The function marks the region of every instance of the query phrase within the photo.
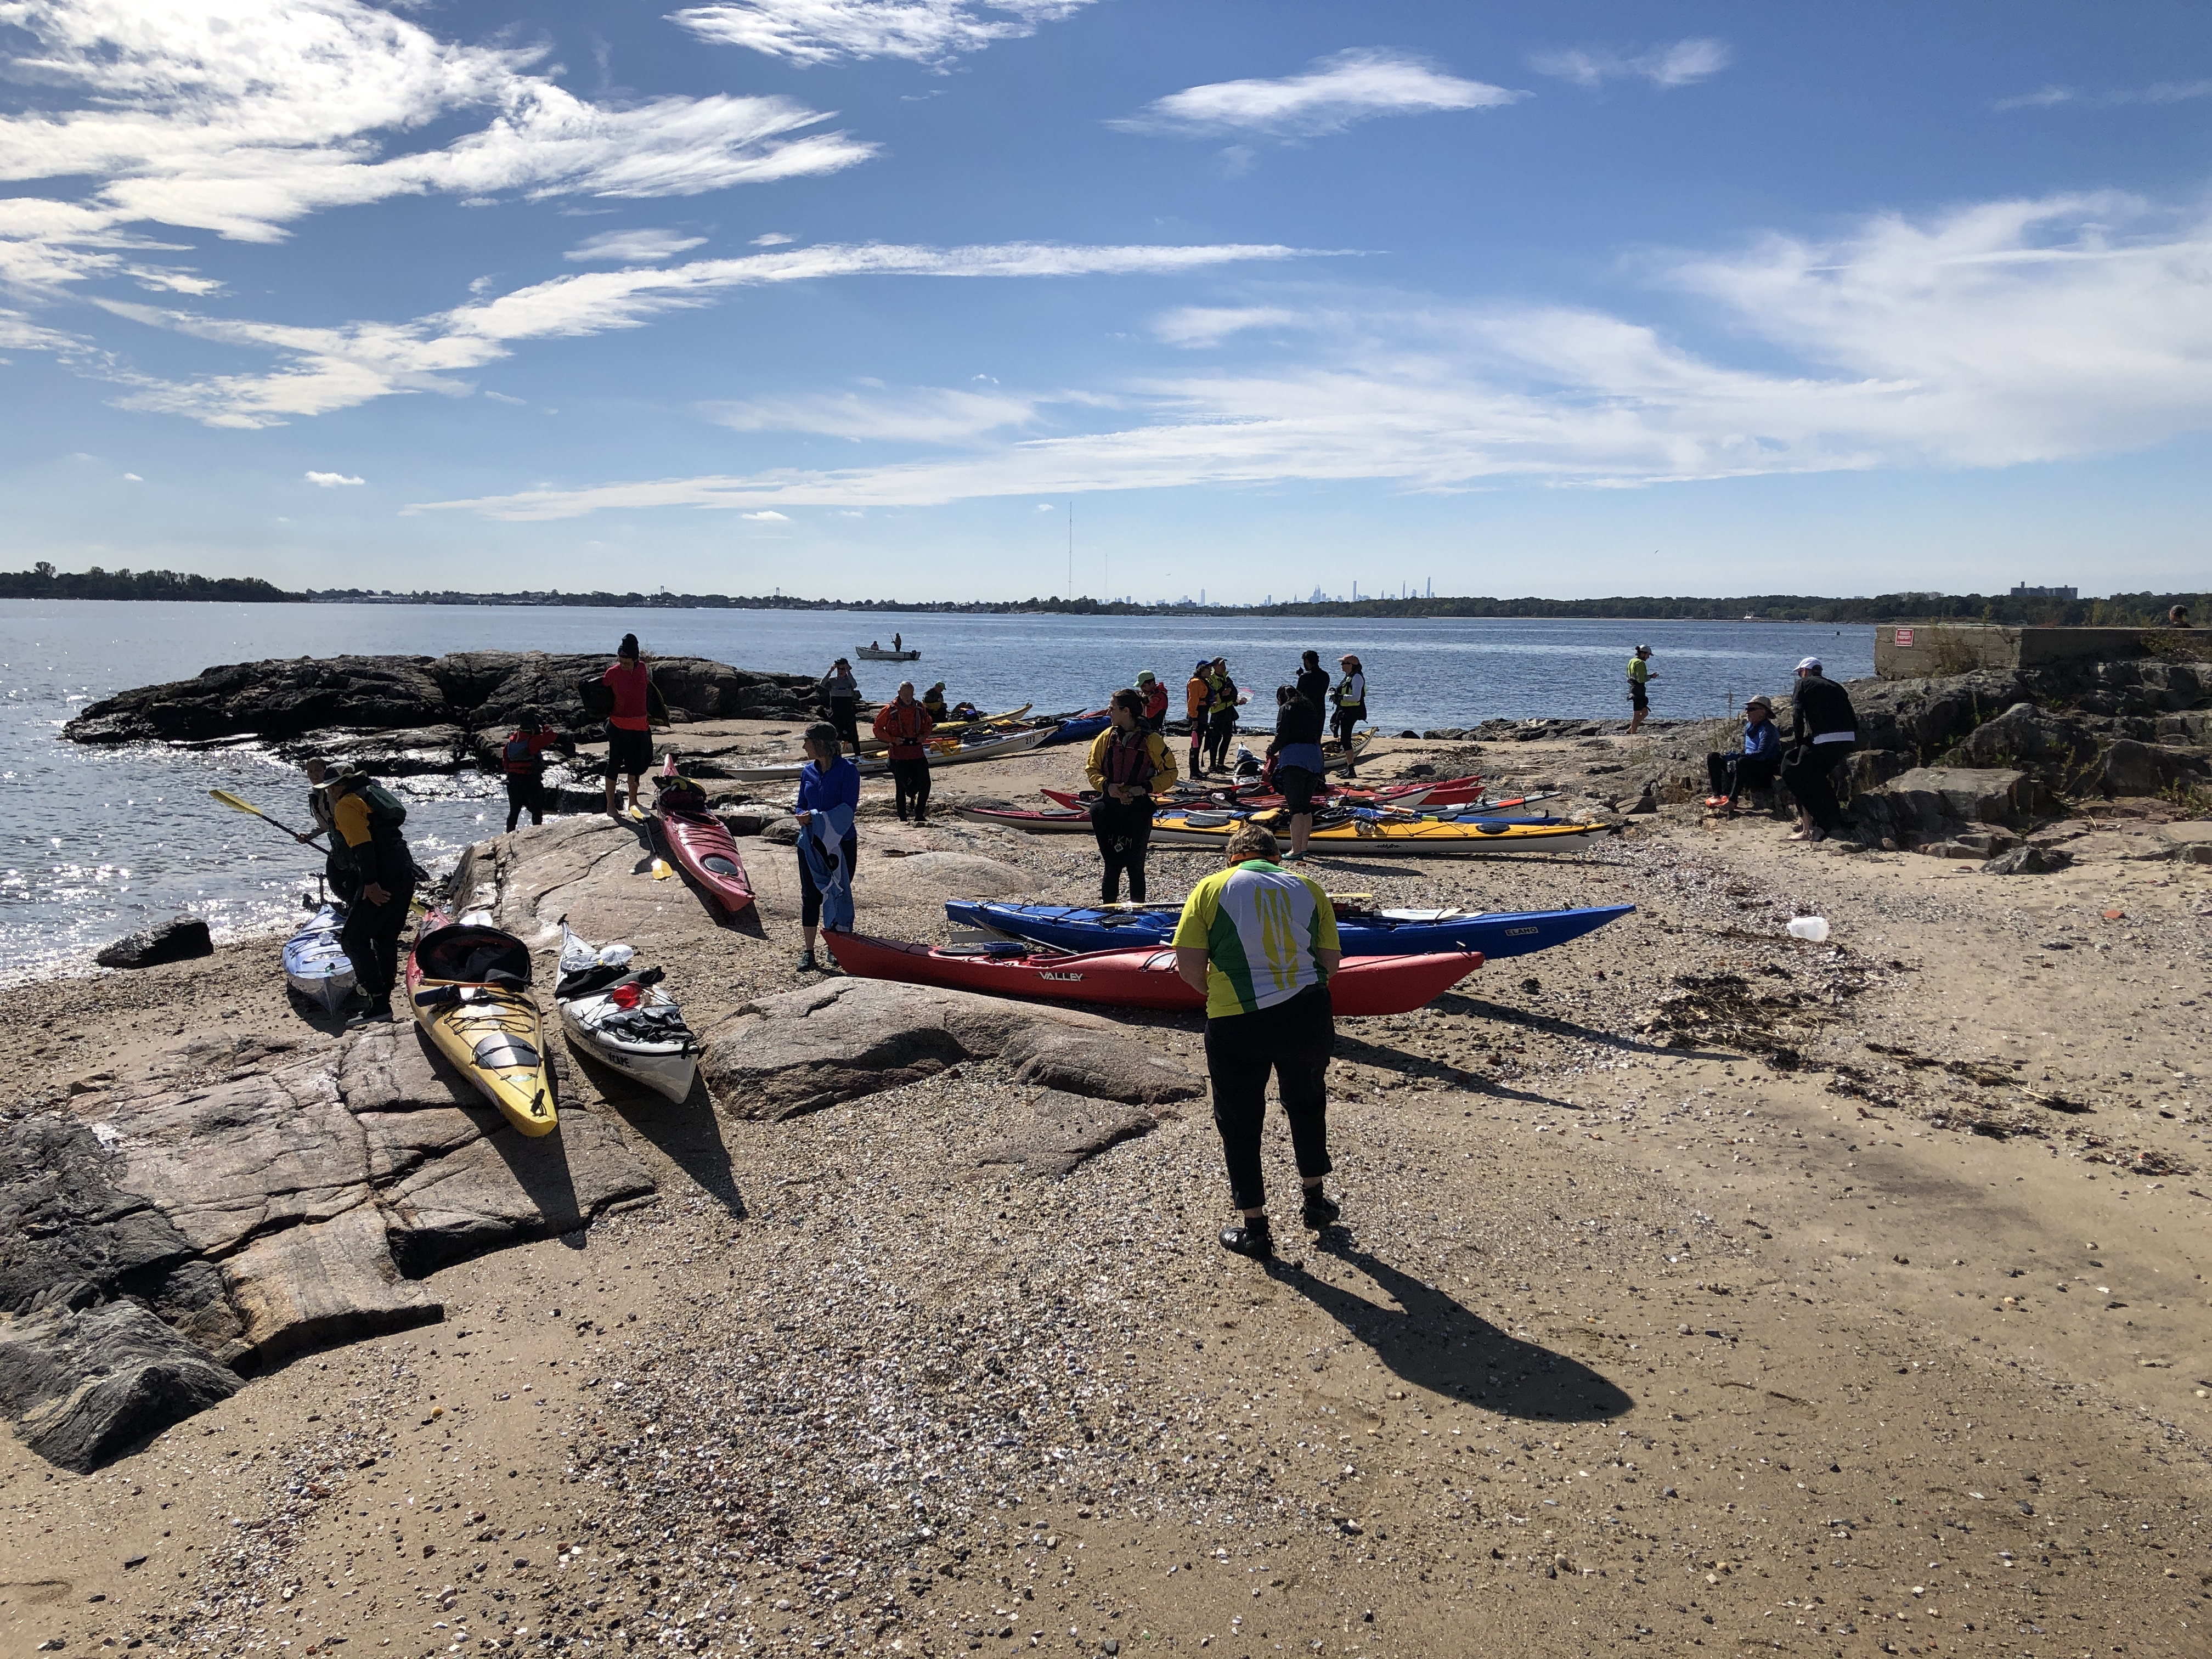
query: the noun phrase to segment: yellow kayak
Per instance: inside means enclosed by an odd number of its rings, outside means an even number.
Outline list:
[[[538,1011],[529,995],[531,954],[520,939],[490,926],[451,922],[439,911],[426,915],[408,961],[404,981],[415,1017],[442,1054],[478,1088],[523,1135],[541,1137],[557,1127],[556,1087]]]
[[[1308,843],[1315,854],[1486,856],[1577,850],[1613,833],[1613,826],[1595,822],[1559,821],[1528,823],[1497,820],[1460,822],[1412,818],[1379,821],[1363,819],[1314,829]],[[1156,813],[1151,839],[1153,846],[1222,847],[1245,815],[1220,812]],[[1287,815],[1279,811],[1249,815],[1281,837],[1287,832]]]

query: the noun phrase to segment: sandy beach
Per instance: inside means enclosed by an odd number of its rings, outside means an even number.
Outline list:
[[[2205,1081],[2212,868],[2169,856],[2208,828],[2151,797],[2061,824],[2069,868],[2011,878],[1943,859],[1788,843],[1782,822],[1662,805],[1589,854],[1540,860],[1315,860],[1333,890],[1501,910],[1632,901],[1637,914],[1571,945],[1489,965],[1418,1014],[1339,1023],[1330,1121],[1346,1231],[1323,1242],[1296,1228],[1287,1136],[1276,1117],[1267,1144],[1280,1258],[1262,1267],[1219,1249],[1227,1188],[1204,1099],[1148,1106],[1075,1155],[1044,1092],[985,1059],[794,1116],[674,1106],[567,1055],[563,1113],[603,1124],[652,1175],[657,1199],[610,1206],[580,1230],[438,1268],[434,1323],[304,1352],[91,1474],[69,1474],[0,1436],[0,1624],[9,1652],[475,1653],[1441,1655],[1547,1651],[2188,1655],[2211,1652],[2203,1515],[2212,1401]],[[0,1108],[128,1127],[133,1100],[310,1056],[347,1040],[295,1012],[265,940],[186,963],[15,992],[18,1024],[54,1040],[0,1069]],[[501,840],[477,864],[520,881],[568,869],[579,922],[661,964],[697,1030],[799,981],[792,849],[747,839],[758,925],[718,927],[681,881],[654,881],[629,826],[568,817]],[[861,812],[860,930],[941,938],[943,898],[984,890],[1079,902],[1097,895],[1089,838],[1030,838],[951,818],[902,826],[872,780]],[[1364,774],[1425,763],[1589,802],[1654,739],[1601,736],[1502,744],[1384,740]],[[942,774],[938,806],[1078,786],[1081,751],[1063,748]],[[1126,1042],[1203,1071],[1197,1019],[1121,1018]],[[1212,864],[1205,852],[1155,851],[1153,896],[1175,896]],[[785,750],[790,723],[724,721],[711,733],[737,750]],[[1784,933],[1796,914],[1829,920],[1822,945]]]

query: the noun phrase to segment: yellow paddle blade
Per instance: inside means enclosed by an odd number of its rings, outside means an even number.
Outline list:
[[[666,860],[657,858],[653,860],[650,872],[654,880],[660,880],[670,878],[674,873],[672,867]]]
[[[229,807],[252,815],[266,818],[268,815],[260,809],[232,793],[220,788],[211,788],[209,793],[217,802]]]
[[[647,815],[635,803],[631,803],[627,809],[627,816],[633,821],[642,822]]]

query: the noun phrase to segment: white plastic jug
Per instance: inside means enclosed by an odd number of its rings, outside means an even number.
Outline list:
[[[1829,935],[1829,924],[1825,918],[1814,915],[1795,917],[1787,925],[1787,932],[1796,938],[1816,944],[1826,941]]]

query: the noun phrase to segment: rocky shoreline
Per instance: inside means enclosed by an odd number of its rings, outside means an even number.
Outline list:
[[[560,918],[661,964],[708,1044],[701,1087],[678,1108],[565,1055],[561,1133],[523,1143],[400,1027],[337,1034],[304,1020],[274,983],[270,945],[16,994],[52,1042],[0,1072],[0,1403],[18,1427],[0,1454],[10,1552],[44,1559],[0,1590],[0,1623],[21,1641],[194,1652],[391,1640],[394,1647],[961,1654],[978,1649],[1455,1651],[1474,1608],[1518,1643],[1972,1639],[2032,1622],[2135,1646],[2197,1617],[2187,1519],[2206,1474],[2203,1161],[2210,825],[2189,811],[2188,708],[2010,712],[1944,731],[1936,706],[1990,708],[2017,687],[1932,681],[1896,694],[1855,685],[1876,745],[1852,812],[1920,839],[1792,848],[1765,818],[1715,823],[1674,794],[1711,740],[1698,727],[1386,740],[1374,769],[1475,769],[1580,806],[1651,801],[1626,836],[1589,857],[1462,865],[1317,860],[1330,884],[1395,902],[1522,908],[1632,898],[1638,913],[1573,947],[1492,967],[1419,1015],[1342,1024],[1332,1094],[1349,1233],[1261,1272],[1211,1246],[1223,1205],[1195,1021],[1115,1018],[849,980],[793,981],[796,872],[773,839],[745,843],[758,920],[719,926],[680,882],[653,882],[636,828],[579,816],[478,844],[453,884],[546,955]],[[862,928],[932,937],[949,895],[1083,896],[1091,849],[955,822],[902,826],[873,783],[862,807]],[[940,799],[1024,799],[1080,766],[1062,750],[946,774]],[[1997,768],[1963,766],[1977,734],[2008,722],[2086,732]],[[715,716],[686,738],[750,757],[787,746],[789,726]],[[2073,856],[2032,882],[1957,879],[2002,861],[1999,832]],[[2162,793],[2127,790],[2129,726],[2152,720]],[[781,812],[717,786],[733,819],[772,834]],[[1155,853],[1155,887],[1179,892],[1203,857]],[[1832,920],[1824,947],[1782,931],[1801,910]]]

